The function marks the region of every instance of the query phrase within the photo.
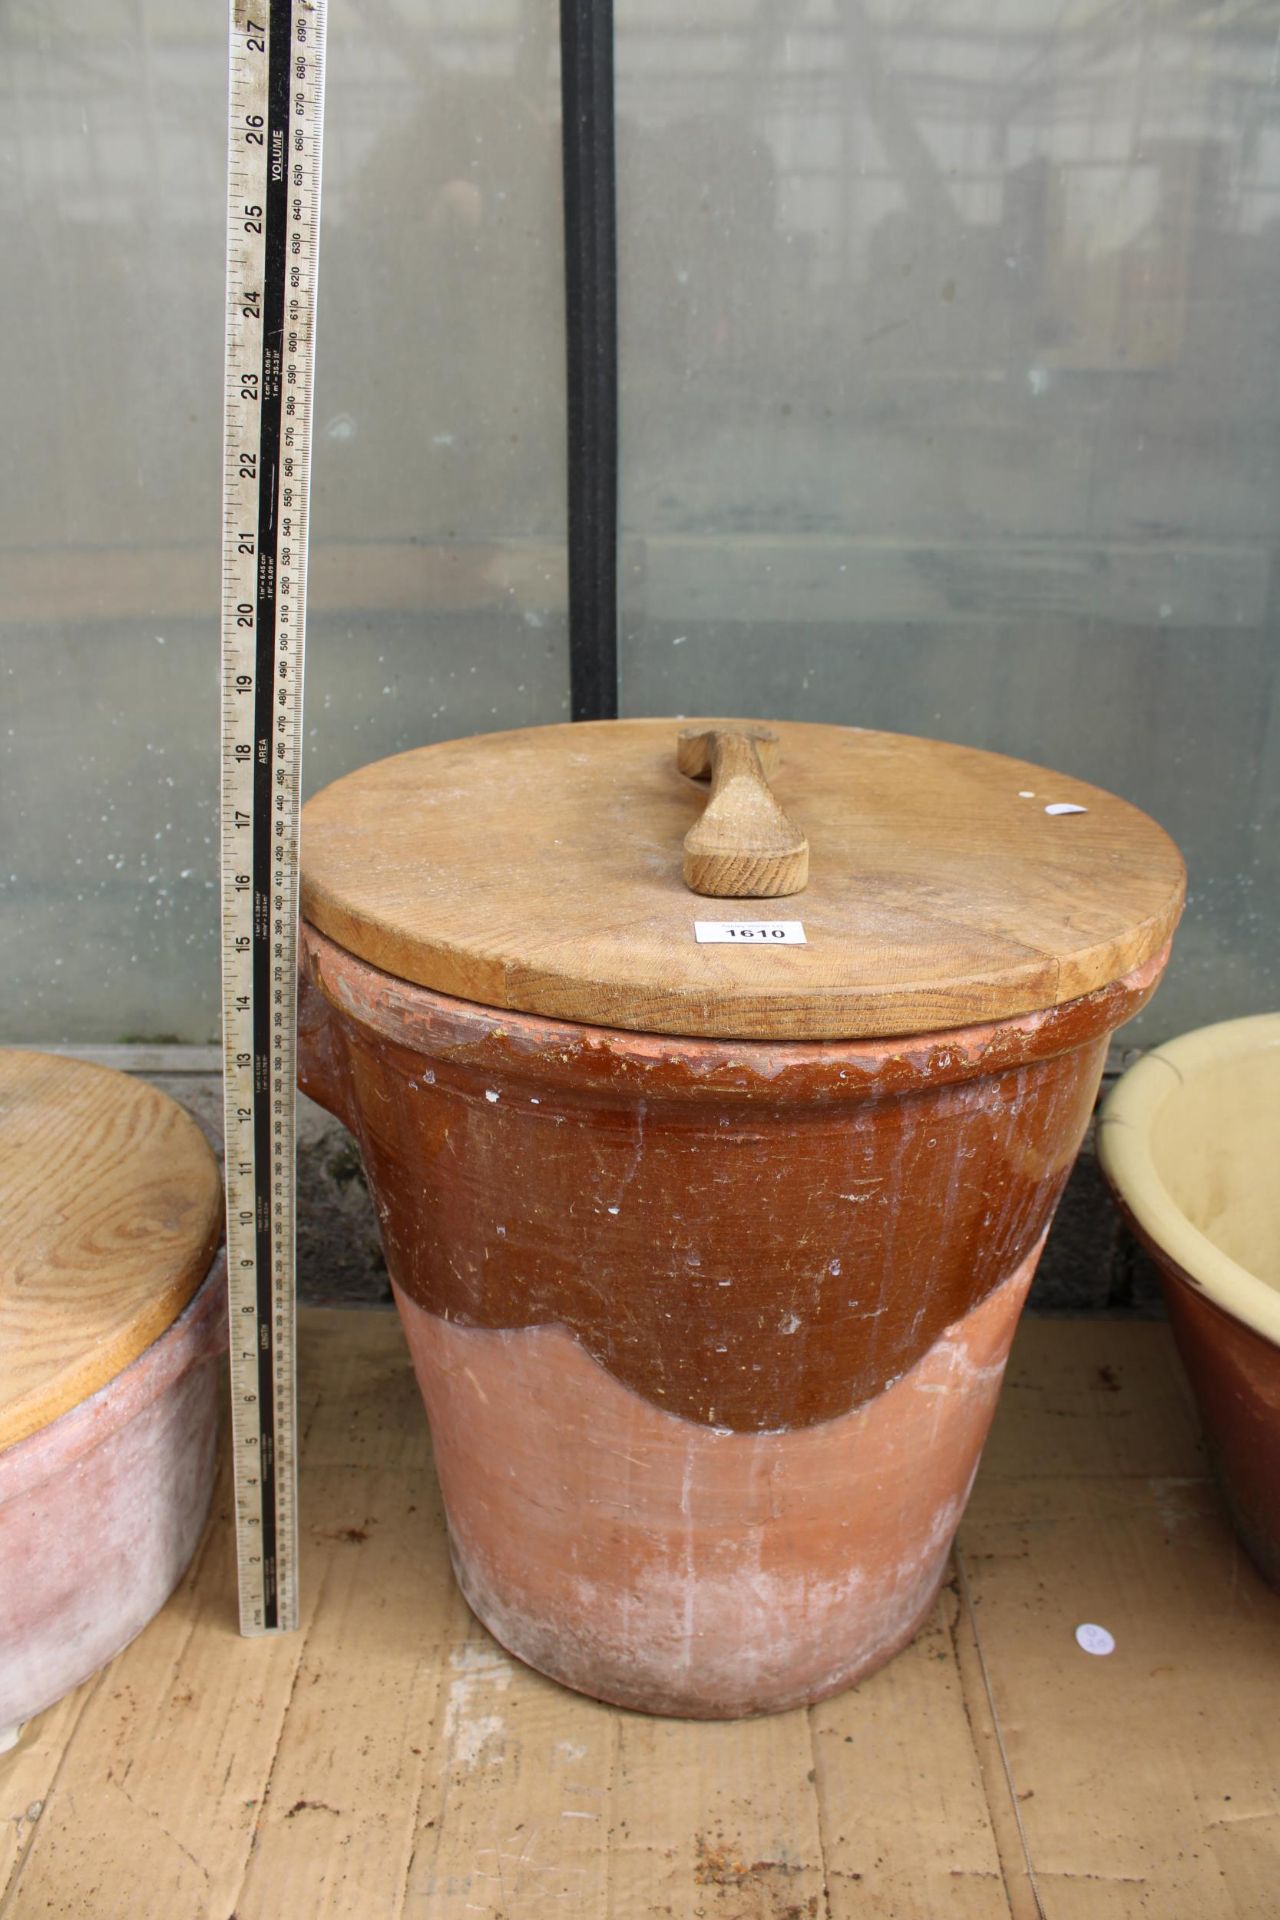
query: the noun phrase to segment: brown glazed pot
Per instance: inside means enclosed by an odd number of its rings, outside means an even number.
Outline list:
[[[357,1135],[377,1207],[388,1266],[430,1419],[458,1581],[477,1615],[512,1653],[577,1690],[648,1712],[722,1718],[819,1700],[881,1664],[913,1635],[934,1599],[991,1419],[1013,1331],[1055,1207],[1090,1116],[1111,1032],[1151,997],[1169,948],[1102,989],[1040,1012],[903,1039],[787,1042],[681,1038],[561,1021],[464,1002],[384,973],[303,923],[299,1083]]]
[[[1223,1022],[1182,1036],[1147,1054],[1121,1078],[1103,1108],[1098,1133],[1100,1161],[1126,1218],[1156,1263],[1174,1336],[1197,1402],[1210,1460],[1240,1538],[1264,1578],[1280,1590],[1280,1166],[1280,1014]]]

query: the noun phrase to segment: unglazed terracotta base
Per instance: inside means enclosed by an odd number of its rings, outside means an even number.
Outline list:
[[[613,1379],[570,1334],[554,1326],[496,1331],[456,1327],[396,1293],[430,1421],[458,1581],[473,1610],[508,1651],[569,1686],[630,1708],[695,1717],[730,1717],[786,1708],[833,1693],[881,1664],[913,1635],[933,1602],[993,1413],[1013,1334],[1040,1248],[877,1399],[839,1418],[800,1430],[744,1434],[712,1429],[665,1413]]]
[[[383,975],[303,924],[300,1017],[300,1084],[356,1131],[377,1205],[383,1243],[433,1429],[459,1581],[479,1616],[522,1659],[586,1692],[649,1711],[712,1717],[781,1708],[822,1696],[878,1665],[910,1636],[931,1603],[987,1430],[1016,1316],[1091,1111],[1110,1032],[1153,992],[1165,955],[1087,999],[993,1024],[893,1041],[791,1043],[680,1039],[580,1026],[470,1005]]]
[[[13,1728],[53,1703],[120,1651],[164,1604],[189,1564],[207,1517],[215,1472],[220,1354],[225,1344],[225,1260],[220,1253],[190,1304],[159,1338],[105,1387],[40,1430],[0,1453],[0,1730]]]

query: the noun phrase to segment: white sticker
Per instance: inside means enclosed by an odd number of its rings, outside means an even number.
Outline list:
[[[1075,1633],[1076,1640],[1081,1649],[1092,1655],[1103,1656],[1111,1654],[1115,1649],[1115,1640],[1112,1634],[1103,1626],[1093,1623],[1083,1623],[1076,1628]]]
[[[1047,815],[1055,817],[1086,813],[1088,809],[1080,804],[1063,802],[1049,804],[1045,806],[1044,810]]]
[[[700,944],[731,944],[745,946],[777,946],[785,944],[807,944],[803,924],[798,921],[708,921],[698,920],[694,922],[696,942]]]

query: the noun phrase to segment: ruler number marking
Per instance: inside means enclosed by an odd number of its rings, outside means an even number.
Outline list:
[[[318,213],[324,12],[322,0],[232,0],[228,183],[226,430],[224,456],[223,916],[228,1228],[237,1538],[242,1632],[296,1625],[296,1425],[294,1375],[294,1060],[298,789],[314,295]]]

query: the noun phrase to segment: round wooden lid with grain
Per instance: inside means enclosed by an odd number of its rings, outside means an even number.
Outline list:
[[[1137,808],[1084,782],[993,753],[906,736],[820,724],[640,719],[556,725],[440,743],[372,764],[333,783],[306,805],[302,841],[302,912],[321,931],[375,968],[446,994],[496,1007],[651,1033],[737,1038],[828,1039],[918,1034],[1052,1007],[1100,988],[1161,953],[1184,901],[1184,865],[1170,838]],[[800,922],[806,944],[736,934],[702,944],[695,923]]]
[[[222,1191],[216,1160],[199,1127],[173,1100],[144,1082],[72,1059],[0,1049],[0,1447],[9,1446],[46,1426],[120,1373],[175,1320],[205,1277],[222,1234]]]

